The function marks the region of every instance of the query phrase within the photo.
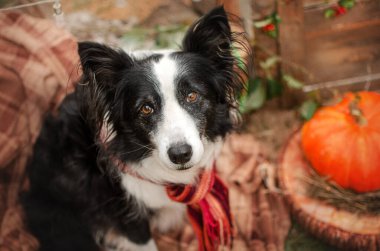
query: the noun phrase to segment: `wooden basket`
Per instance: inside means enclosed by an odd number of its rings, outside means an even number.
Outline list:
[[[286,194],[286,199],[290,206],[293,215],[299,223],[312,234],[334,246],[346,251],[347,250],[373,251],[380,250],[380,216],[370,215],[360,215],[336,208],[324,202],[308,196],[306,191],[307,185],[304,181],[309,174],[310,167],[303,154],[300,142],[301,136],[300,132],[296,132],[291,137],[284,148],[280,159],[279,168],[279,179],[282,187]]]

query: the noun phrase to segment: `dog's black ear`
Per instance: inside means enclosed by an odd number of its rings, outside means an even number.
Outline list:
[[[133,63],[132,59],[123,51],[120,49],[116,50],[105,45],[93,42],[80,42],[78,45],[78,51],[80,58],[83,73],[84,81],[94,81],[98,85],[104,85],[101,87],[109,87],[115,83],[117,79],[118,74],[117,73],[126,69],[132,65]]]
[[[184,52],[192,52],[200,54],[210,59],[220,68],[231,67],[232,36],[227,14],[222,6],[214,9],[204,16],[190,27],[185,36],[182,45]]]

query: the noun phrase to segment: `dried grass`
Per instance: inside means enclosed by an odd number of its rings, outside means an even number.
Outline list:
[[[343,188],[331,180],[327,177],[322,177],[318,174],[311,167],[310,169],[309,176],[305,176],[304,180],[308,185],[307,192],[310,197],[318,199],[334,206],[337,208],[342,209],[349,211],[353,213],[364,214],[371,214],[380,215],[380,189],[379,191],[364,193],[358,193],[354,191],[347,189]]]

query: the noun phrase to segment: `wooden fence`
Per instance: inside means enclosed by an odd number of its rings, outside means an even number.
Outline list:
[[[330,18],[325,18],[325,11],[338,5],[338,1],[312,0],[239,0],[235,3],[240,5],[240,15],[247,19],[252,19],[257,22],[274,12],[278,13],[281,20],[279,27],[279,36],[275,39],[270,38],[261,30],[252,25],[247,29],[253,29],[255,43],[258,48],[256,52],[256,60],[261,60],[271,54],[278,54],[283,62],[280,71],[290,73],[307,84],[303,91],[308,92],[316,90],[336,89],[341,90],[380,90],[380,0],[356,0],[354,7],[342,15]],[[244,14],[246,8],[251,8],[250,17]]]

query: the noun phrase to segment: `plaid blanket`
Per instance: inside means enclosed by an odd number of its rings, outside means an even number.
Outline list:
[[[0,251],[35,251],[38,247],[38,242],[25,230],[23,222],[23,213],[17,199],[19,192],[27,187],[24,173],[26,163],[41,126],[44,115],[48,110],[55,110],[64,96],[71,91],[78,76],[78,59],[75,39],[68,33],[48,21],[34,18],[18,13],[0,14]],[[250,250],[263,251],[284,251],[284,241],[290,226],[289,216],[282,195],[275,186],[275,167],[266,161],[259,143],[250,135],[232,135],[227,141],[217,162],[218,171],[229,187],[231,208],[234,219],[235,237],[233,250],[240,251]],[[198,246],[193,230],[188,223],[184,228],[164,235],[156,233],[155,237],[160,250],[185,251],[197,250]]]
[[[76,51],[77,42],[69,33],[57,28],[54,24],[48,21],[13,12],[0,13],[0,250],[32,250],[36,248],[37,243],[31,236],[22,230],[22,219],[17,201],[18,194],[23,183],[25,166],[33,144],[39,132],[44,115],[47,110],[55,109],[67,92],[73,91],[73,84],[77,78],[77,65],[79,61]]]

